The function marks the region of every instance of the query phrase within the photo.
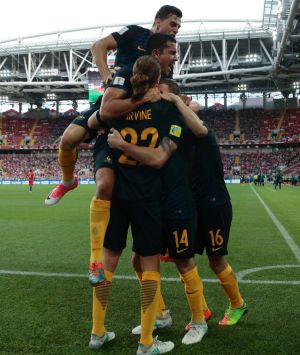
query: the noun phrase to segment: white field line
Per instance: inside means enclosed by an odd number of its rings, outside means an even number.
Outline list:
[[[300,262],[300,249],[288,232],[273,213],[271,210],[263,200],[256,190],[254,189],[252,185],[250,185],[250,187],[261,203],[277,228],[288,245],[295,256],[298,262]]]
[[[88,279],[87,274],[58,273],[36,272],[32,272],[12,270],[0,270],[0,275],[28,276],[52,277],[71,278],[84,278]],[[300,280],[265,280],[244,280],[239,278],[239,283],[252,284],[274,284],[296,285],[300,285]],[[249,274],[253,271],[254,272],[261,270],[273,268],[298,267],[300,267],[300,265],[277,265],[275,266],[265,267],[245,270],[238,273],[240,276],[244,275]],[[132,280],[136,281],[137,280],[135,276],[114,275],[114,279],[125,280]],[[168,277],[161,277],[162,281],[167,282],[180,282],[180,278]],[[220,282],[216,279],[203,279],[204,282],[211,283],[217,283]]]

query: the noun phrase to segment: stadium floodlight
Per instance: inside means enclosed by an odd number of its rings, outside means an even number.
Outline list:
[[[2,70],[0,70],[0,77],[7,77],[11,76],[11,71],[6,69]]]
[[[205,59],[195,59],[191,60],[190,65],[190,67],[201,67],[210,66],[210,64],[208,60],[204,58]]]
[[[91,72],[98,72],[98,68],[96,67],[90,67],[88,70]]]
[[[1,103],[5,103],[8,102],[8,96],[0,96],[0,101]]]
[[[58,69],[50,68],[48,69],[41,69],[40,71],[40,75],[43,76],[57,76],[58,74]]]
[[[292,87],[293,85],[293,89],[299,89],[300,87],[300,82],[299,81],[295,81],[294,83],[293,81]]]
[[[246,91],[247,89],[247,84],[239,84],[237,88],[238,91]]]
[[[47,100],[52,101],[50,100],[55,100],[56,98],[56,94],[54,93],[47,93]]]
[[[258,54],[247,54],[245,58],[246,58],[246,62],[256,62],[260,60],[260,56],[259,58]]]

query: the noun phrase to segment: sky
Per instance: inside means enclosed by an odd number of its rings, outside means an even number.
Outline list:
[[[0,41],[34,34],[38,34],[57,31],[58,32],[68,29],[80,28],[104,25],[120,24],[131,24],[145,22],[151,22],[155,14],[160,7],[167,4],[179,7],[183,13],[183,20],[192,20],[228,18],[241,19],[262,19],[264,0],[181,0],[153,0],[149,1],[139,0],[116,0],[112,1],[94,0],[90,0],[86,1],[82,0],[52,0],[48,1],[44,0],[18,0],[10,1],[6,0],[1,2]]]

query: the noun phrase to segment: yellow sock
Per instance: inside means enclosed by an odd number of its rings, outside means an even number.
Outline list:
[[[147,347],[153,343],[153,338],[152,334],[155,320],[157,312],[158,300],[158,295],[160,291],[160,276],[159,272],[151,271],[143,272],[141,287],[141,332],[140,343]]]
[[[218,279],[219,278],[221,285],[222,286],[230,301],[232,308],[238,308],[242,307],[244,302],[240,294],[239,289],[239,287],[236,278],[230,265],[228,265],[221,273],[217,274]]]
[[[201,298],[202,306],[203,310],[206,310],[208,308],[204,294],[203,293]]]
[[[104,270],[106,281],[98,286],[93,288],[93,324],[92,333],[99,336],[103,336],[105,332],[105,328],[104,324],[107,306],[109,293],[111,287],[113,274],[111,271]]]
[[[166,307],[160,288],[160,291],[158,295],[158,302],[157,315],[155,316],[161,317],[163,316],[165,311],[166,311]],[[136,274],[138,278],[140,283],[141,283],[142,279],[143,272],[136,272]]]
[[[189,304],[192,315],[191,316],[191,320],[198,323],[202,323],[204,321],[203,316],[202,295],[203,297],[203,284],[198,272],[197,267],[194,267],[193,269],[184,274],[181,274],[181,277],[184,283],[186,296]]]
[[[58,158],[59,162],[62,172],[62,181],[65,182],[69,182],[73,180],[74,176],[75,165],[77,160],[77,151],[75,147],[73,150],[64,150],[60,148],[59,147]]]
[[[90,236],[91,250],[90,263],[95,261],[100,262],[102,255],[103,243],[110,216],[110,208],[111,202],[103,200],[97,199],[94,196],[90,205]]]

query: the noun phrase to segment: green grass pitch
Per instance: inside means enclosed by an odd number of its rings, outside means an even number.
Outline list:
[[[31,194],[26,186],[8,186],[0,185],[0,315],[0,354],[91,354],[88,345],[91,328],[91,289],[86,278],[89,255],[89,204],[95,187],[82,185],[63,199],[57,206],[44,207],[44,198],[52,187],[35,185]],[[181,345],[185,325],[189,318],[189,311],[180,282],[168,280],[162,282],[162,289],[173,318],[173,327],[159,331],[160,340],[171,340],[176,343],[172,354],[208,354],[212,355],[235,354],[297,354],[300,348],[300,264],[299,255],[300,237],[300,187],[284,187],[279,192],[269,185],[254,188],[298,247],[292,250],[249,185],[230,185],[229,189],[232,197],[234,216],[229,246],[228,260],[238,276],[245,272],[240,285],[241,292],[248,305],[249,313],[234,327],[221,328],[217,324],[229,303],[213,274],[209,269],[206,256],[197,256],[196,260],[204,283],[205,296],[214,315],[209,322],[209,331],[201,343],[191,346]],[[134,276],[130,261],[130,237],[116,273],[120,278],[114,279],[107,316],[106,329],[116,331],[116,339],[102,348],[100,352],[110,354],[135,354],[138,339],[130,334],[130,330],[139,323],[139,289],[137,280],[125,279],[120,276]],[[162,277],[177,278],[177,273],[173,264],[162,264]],[[62,273],[71,274],[67,277],[60,277]]]

